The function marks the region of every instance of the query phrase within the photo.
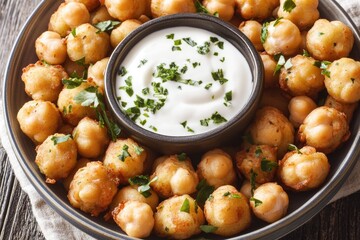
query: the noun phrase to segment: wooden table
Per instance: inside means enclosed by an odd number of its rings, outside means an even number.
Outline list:
[[[1,205],[0,210],[0,239],[44,239],[44,238],[32,213],[31,206],[27,195],[21,189],[19,184],[14,175],[4,149],[0,147],[0,201]],[[327,206],[316,216],[306,224],[283,238],[284,239],[300,240],[311,239],[360,239],[360,191],[347,197],[337,201]],[[6,64],[11,48],[20,29],[40,0],[0,0],[0,57],[1,61],[0,68],[0,79],[2,81]]]

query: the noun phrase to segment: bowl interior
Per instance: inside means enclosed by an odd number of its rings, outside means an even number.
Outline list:
[[[141,143],[161,152],[165,154],[169,153],[186,152],[198,152],[208,150],[217,146],[219,142],[222,142],[226,140],[230,142],[235,136],[239,136],[241,130],[247,126],[256,110],[261,97],[263,82],[263,67],[261,59],[255,48],[245,35],[233,26],[213,16],[201,14],[175,14],[151,20],[145,23],[135,30],[116,47],[110,57],[105,76],[105,89],[107,101],[111,111],[125,130],[135,139]],[[192,27],[209,31],[218,35],[229,41],[232,45],[236,47],[245,58],[251,70],[253,84],[250,97],[244,107],[230,120],[226,123],[210,131],[204,133],[185,136],[169,136],[155,133],[147,130],[136,124],[120,110],[120,104],[116,95],[116,77],[123,61],[132,48],[145,37],[154,32],[164,29],[180,26]]]
[[[20,130],[16,117],[18,111],[25,102],[29,100],[24,91],[24,85],[21,79],[22,68],[37,60],[34,48],[34,43],[36,39],[46,28],[51,15],[62,1],[44,0],[36,10],[23,29],[14,47],[7,66],[3,88],[3,103],[6,125],[12,146],[20,164],[34,186],[46,201],[50,205],[62,216],[77,227],[95,237],[101,238],[132,239],[124,234],[115,224],[103,221],[101,217],[94,218],[72,207],[67,200],[66,192],[61,184],[47,185],[43,176],[34,162],[35,156],[35,148],[33,144]],[[323,208],[339,189],[349,174],[360,155],[360,121],[359,108],[354,114],[350,129],[352,134],[349,140],[337,151],[329,156],[331,166],[331,170],[327,180],[321,188],[313,191],[302,193],[289,193],[290,207],[286,216],[273,224],[267,224],[255,219],[250,227],[235,239],[274,239],[282,236],[303,224]],[[334,1],[320,0],[319,7],[322,17],[332,20],[339,20],[352,27],[355,38],[355,44],[351,54],[352,59],[360,60],[360,36],[357,29],[347,15]],[[219,237],[208,235],[204,237],[211,239],[222,239]]]

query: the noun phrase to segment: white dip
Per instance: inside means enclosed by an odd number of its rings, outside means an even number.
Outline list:
[[[252,91],[252,82],[251,71],[245,57],[230,42],[211,32],[197,28],[187,27],[173,27],[154,32],[137,43],[126,56],[120,67],[116,85],[118,99],[122,110],[140,126],[150,131],[169,136],[187,136],[207,132],[219,126],[234,117],[246,104]]]

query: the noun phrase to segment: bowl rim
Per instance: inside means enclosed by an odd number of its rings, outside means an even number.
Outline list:
[[[111,54],[104,76],[105,96],[109,109],[124,128],[134,135],[144,137],[150,140],[158,141],[165,143],[191,144],[200,141],[213,138],[220,135],[233,131],[236,125],[248,118],[247,114],[259,104],[263,85],[264,70],[260,55],[251,42],[238,28],[212,15],[197,13],[180,13],[152,19],[144,23],[133,31],[120,42]],[[182,136],[173,136],[156,133],[148,130],[135,123],[121,111],[116,95],[115,85],[116,81],[112,80],[116,77],[120,64],[132,48],[146,35],[147,31],[151,33],[161,30],[179,26],[193,27],[206,30],[228,40],[230,44],[234,45],[244,57],[250,69],[253,84],[249,98],[244,106],[238,110],[238,113],[225,123],[211,130],[201,133]],[[199,27],[200,22],[203,26],[205,22],[210,25],[203,27]],[[215,32],[216,28],[221,29],[221,32]],[[247,59],[245,53],[250,59]],[[121,53],[125,50],[125,54]],[[238,46],[235,46],[235,41]]]
[[[17,37],[8,59],[5,70],[2,93],[2,106],[4,115],[3,118],[5,125],[5,129],[8,133],[10,145],[14,152],[17,160],[26,175],[36,190],[46,202],[51,207],[68,222],[89,234],[100,239],[106,238],[115,239],[113,238],[135,239],[119,232],[107,228],[78,213],[75,209],[65,204],[49,187],[38,175],[31,167],[25,155],[23,155],[19,145],[17,144],[15,134],[12,129],[12,118],[9,113],[13,110],[8,107],[9,97],[7,95],[6,88],[10,81],[9,76],[11,75],[10,70],[13,66],[13,61],[16,57],[16,54],[19,50],[20,43],[24,41],[22,37],[26,30],[31,25],[38,14],[54,3],[54,0],[42,0],[25,22]],[[303,205],[276,222],[265,226],[253,231],[230,238],[233,239],[260,239],[279,238],[292,231],[304,224],[308,221],[323,208],[338,191],[349,175],[360,156],[360,128],[353,134],[354,138],[349,151],[345,156],[338,168],[322,187],[320,187],[314,195],[305,201]],[[351,19],[338,3],[334,1],[320,0],[320,2],[325,1],[338,9],[343,17],[345,17],[350,25],[356,38],[360,39],[359,31]],[[357,47],[360,47],[360,42]]]

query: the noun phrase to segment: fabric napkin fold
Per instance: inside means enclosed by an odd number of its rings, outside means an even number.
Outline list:
[[[8,158],[16,177],[19,182],[22,189],[28,194],[31,204],[33,213],[46,239],[53,240],[53,239],[60,240],[91,240],[95,239],[78,229],[69,223],[58,214],[48,205],[45,202],[34,188],[27,178],[16,158],[15,154],[11,146],[9,138],[6,131],[2,131],[1,140],[2,144],[8,155]],[[358,162],[344,185],[331,201],[334,201],[357,191],[360,190],[360,162]],[[350,16],[359,29],[360,27],[360,2],[357,0],[337,0],[340,4]],[[6,129],[4,119],[4,114],[1,102],[0,103],[0,129]]]

